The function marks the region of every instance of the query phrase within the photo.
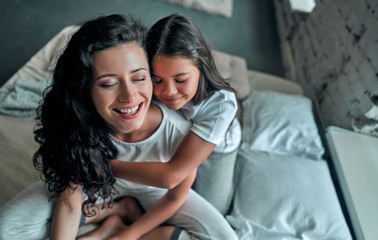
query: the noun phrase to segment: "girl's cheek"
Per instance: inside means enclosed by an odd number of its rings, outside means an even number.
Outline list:
[[[160,89],[155,83],[153,86],[153,92],[154,94],[158,94],[160,90]]]

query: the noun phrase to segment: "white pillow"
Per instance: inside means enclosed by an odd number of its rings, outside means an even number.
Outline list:
[[[251,150],[242,147],[238,156],[235,172],[235,182],[236,190],[232,213],[227,218],[236,231],[240,239],[268,239],[272,240],[285,239],[332,239],[349,240],[351,236],[341,209],[329,172],[327,164],[324,160],[315,160],[298,157]]]
[[[298,156],[304,156],[315,159],[321,159],[324,151],[313,115],[312,110],[312,105],[311,100],[303,96],[286,94],[275,92],[253,90],[250,95],[243,103],[244,114],[243,117],[243,144],[247,145],[250,149],[265,151],[282,154],[286,154]]]

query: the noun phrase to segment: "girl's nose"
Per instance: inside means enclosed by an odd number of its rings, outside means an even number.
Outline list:
[[[170,82],[167,83],[162,86],[162,93],[167,96],[169,96],[173,95],[177,93],[177,89],[174,83]]]

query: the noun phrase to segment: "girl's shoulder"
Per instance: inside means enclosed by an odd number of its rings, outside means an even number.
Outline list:
[[[185,117],[192,120],[198,119],[209,118],[217,118],[222,115],[228,116],[235,115],[237,111],[238,106],[236,97],[234,92],[226,90],[218,90],[211,95],[208,99],[204,100],[198,104],[196,106],[190,102],[184,106],[181,110]]]
[[[209,101],[211,102],[215,100],[224,100],[237,102],[236,96],[234,92],[227,90],[225,90],[221,89],[223,90],[218,90],[213,93],[208,99],[204,100],[205,101]]]
[[[226,110],[226,111],[236,109],[238,105],[235,93],[227,90],[217,90],[207,99],[202,101],[202,102],[197,105],[198,109],[208,110],[214,108]]]

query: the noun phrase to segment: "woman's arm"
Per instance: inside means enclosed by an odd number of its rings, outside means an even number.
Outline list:
[[[175,214],[185,201],[189,191],[194,181],[196,174],[196,168],[187,178],[175,187],[171,189],[144,214],[133,223],[127,229],[120,233],[116,235],[116,238],[123,239],[137,239],[147,233],[154,229],[171,217]]]
[[[75,186],[75,188],[66,187],[66,190],[60,193],[56,201],[54,210],[50,236],[51,240],[64,240],[68,239],[72,240],[76,239],[76,237],[79,227],[82,212],[81,208],[83,201],[82,189],[81,186]]]
[[[159,162],[127,162],[116,160],[111,160],[110,164],[116,177],[122,178],[137,183],[158,187],[171,189],[175,187],[180,183],[195,169],[208,157],[215,147],[217,145],[209,143],[190,131],[181,143],[170,161],[165,163]]]

